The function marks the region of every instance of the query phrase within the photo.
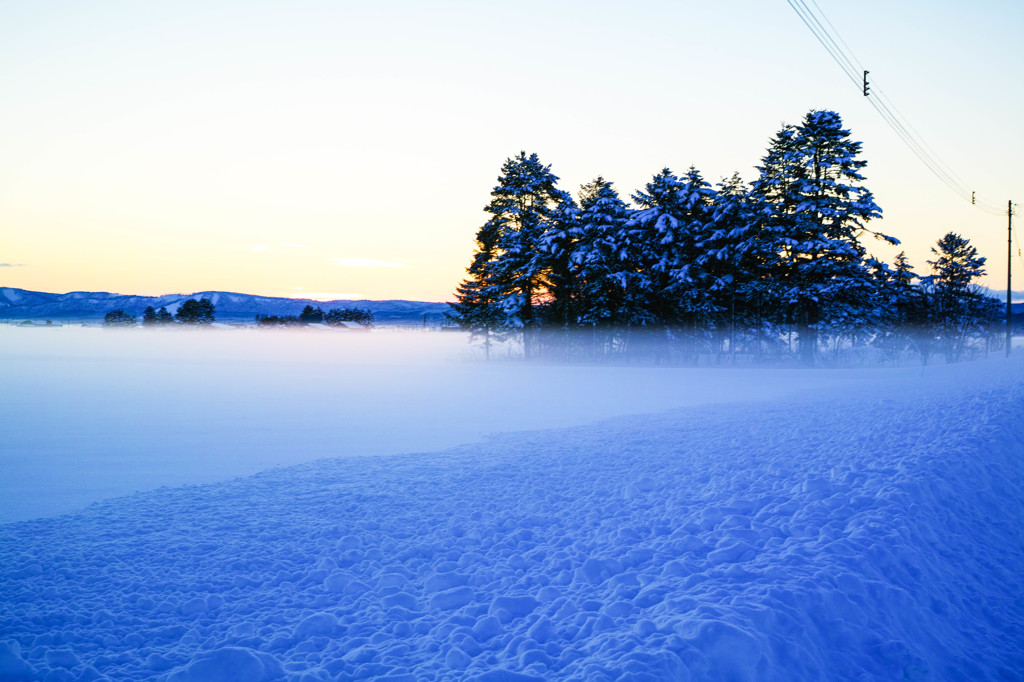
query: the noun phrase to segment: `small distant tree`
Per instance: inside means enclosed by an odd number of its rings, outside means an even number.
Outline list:
[[[924,280],[929,294],[930,312],[947,362],[956,362],[963,359],[971,338],[987,335],[998,311],[998,301],[984,294],[975,281],[985,274],[984,266],[987,259],[979,256],[976,248],[970,244],[969,240],[950,231],[931,249],[936,258],[927,262],[932,266],[932,274]]]
[[[256,314],[255,319],[256,325],[262,327],[288,327],[301,326],[305,324],[298,316],[282,316]]]
[[[369,309],[351,308],[343,308],[339,309],[332,309],[323,315],[323,319],[324,323],[330,326],[343,326],[343,322],[355,322],[366,328],[372,327],[374,323],[374,318],[373,314]]]
[[[104,327],[133,327],[136,323],[135,317],[127,313],[121,309],[117,309],[107,313],[104,318]]]
[[[156,311],[153,306],[149,306],[144,310],[142,321],[143,326],[152,326],[160,323],[159,322]]]
[[[299,316],[299,318],[303,323],[308,324],[320,323],[324,321],[324,313],[321,308],[308,305],[306,305]]]
[[[176,320],[182,324],[192,326],[211,325],[215,320],[215,308],[213,303],[205,297],[199,300],[190,299],[181,304],[175,316]]]
[[[929,321],[928,301],[923,289],[914,283],[921,279],[913,270],[903,251],[895,257],[893,267],[877,261],[871,263],[878,292],[878,308],[875,320],[877,327],[873,343],[896,361],[900,352],[910,346],[917,350],[923,364],[927,364],[935,345],[935,333]]]
[[[166,310],[166,307],[161,307],[156,314],[156,320],[157,324],[162,325],[167,325],[174,324],[175,321],[173,316]]]

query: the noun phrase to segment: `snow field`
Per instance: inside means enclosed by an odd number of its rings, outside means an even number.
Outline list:
[[[1019,679],[1024,668],[1024,404],[1020,363],[991,363],[945,370],[944,388],[899,392],[886,383],[823,390],[806,397],[689,408],[656,415],[621,417],[571,429],[506,434],[439,453],[321,460],[215,484],[161,490],[98,503],[77,514],[0,525],[0,679],[110,680],[766,680]]]

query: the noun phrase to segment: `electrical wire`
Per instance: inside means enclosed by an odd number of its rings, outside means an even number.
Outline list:
[[[871,87],[877,98],[881,100],[880,105],[888,114],[890,119],[906,133],[905,138],[920,143],[920,151],[933,160],[941,171],[955,186],[955,190],[962,198],[967,199],[966,188],[967,184],[939,158],[935,151],[930,147],[920,134],[877,84],[872,83]],[[865,70],[837,29],[815,0],[810,0],[811,4],[827,25],[828,29],[823,28],[820,22],[815,22],[824,30],[830,29],[830,35],[834,36],[833,45],[837,39],[848,62],[852,61],[858,73],[863,73]],[[977,206],[973,191],[969,198]],[[810,9],[801,1],[805,9]]]
[[[875,83],[871,83],[872,90],[878,96],[868,98],[870,104],[901,140],[936,177],[952,191],[963,199],[971,202],[975,208],[992,215],[1005,215],[1006,211],[977,199],[975,192],[952,171],[924,141],[922,137]],[[866,74],[849,47],[815,0],[809,0],[817,12],[813,11],[804,0],[786,0],[789,5],[855,86],[861,89],[864,85],[861,76]]]

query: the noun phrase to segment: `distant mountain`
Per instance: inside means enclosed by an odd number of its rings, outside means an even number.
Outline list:
[[[40,320],[92,322],[102,320],[106,313],[116,309],[140,317],[147,307],[152,306],[158,310],[163,306],[173,315],[181,303],[189,299],[207,298],[214,303],[217,322],[253,322],[256,314],[284,316],[298,315],[307,304],[327,311],[332,308],[369,308],[378,324],[393,325],[422,325],[425,319],[431,325],[441,324],[449,307],[446,303],[399,300],[374,301],[370,300],[345,300],[323,301],[259,296],[232,292],[208,291],[189,294],[169,294],[157,297],[118,294],[103,292],[73,292],[62,294],[29,291],[21,289],[0,287],[0,319],[13,320]]]

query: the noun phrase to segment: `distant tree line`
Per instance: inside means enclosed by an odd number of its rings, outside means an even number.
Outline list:
[[[291,327],[322,323],[331,326],[344,326],[344,322],[355,322],[365,328],[371,328],[374,323],[374,317],[370,309],[352,308],[339,308],[331,309],[325,312],[319,307],[307,305],[298,316],[256,315],[255,321],[259,327]]]
[[[281,326],[299,326],[322,323],[331,326],[342,326],[346,322],[355,322],[365,328],[373,327],[374,321],[373,313],[368,309],[354,308],[337,308],[324,312],[321,308],[307,305],[298,316],[256,315],[255,320],[258,326],[268,327]],[[142,316],[142,325],[147,327],[198,326],[211,325],[215,320],[215,306],[209,299],[190,299],[182,303],[173,316],[164,306],[156,310],[152,305],[146,308]],[[107,313],[104,318],[104,327],[132,327],[137,325],[137,318],[120,308]]]
[[[628,205],[602,176],[583,186],[576,198],[556,187],[558,178],[533,154],[522,153],[506,161],[485,211],[491,216],[476,234],[477,248],[448,316],[489,350],[492,341],[512,339],[521,344],[525,357],[592,358],[645,356],[654,361],[693,362],[702,354],[720,358],[738,352],[769,359],[789,356],[811,366],[827,351],[861,349],[892,356],[914,348],[925,361],[936,352],[955,362],[991,339],[999,305],[976,285],[985,262],[965,238],[950,232],[933,247],[930,274],[916,275],[902,252],[891,266],[872,256],[862,240],[868,237],[896,245],[898,240],[866,227],[882,213],[863,184],[861,143],[852,140],[835,111],[810,111],[799,125],[785,125],[772,139],[753,183],[744,183],[736,173],[713,188],[693,166],[681,176],[663,168]]]
[[[176,313],[172,316],[164,306],[157,310],[152,306],[146,308],[142,316],[142,325],[148,327],[172,326],[176,325],[189,326],[206,326],[215,322],[215,306],[208,298],[190,299],[180,304]],[[136,317],[121,309],[117,309],[107,313],[104,318],[104,326],[111,327],[131,327],[136,326]]]

